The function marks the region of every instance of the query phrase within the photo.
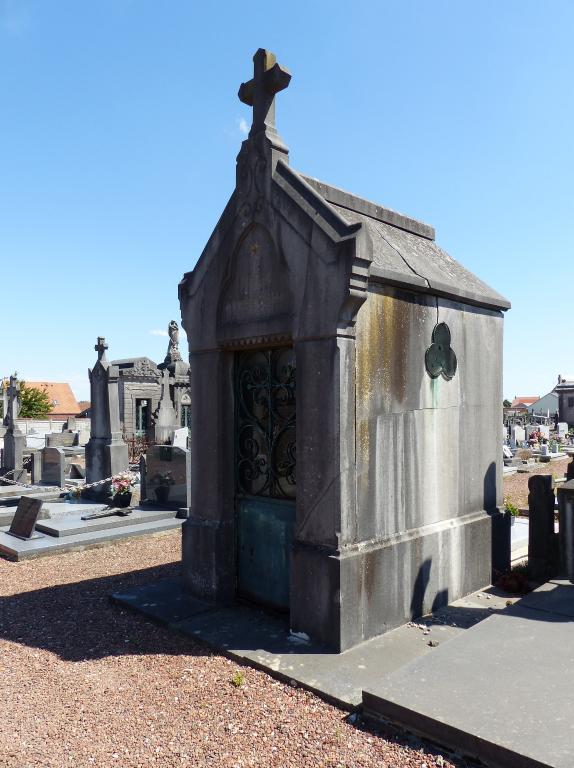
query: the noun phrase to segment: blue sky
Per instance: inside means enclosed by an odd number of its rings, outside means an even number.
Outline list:
[[[0,376],[15,370],[30,380],[69,380],[79,398],[88,397],[87,367],[93,364],[96,335],[106,335],[112,357],[143,355],[162,360],[168,339],[158,335],[179,312],[176,287],[183,273],[192,269],[234,186],[235,160],[251,111],[237,100],[238,84],[251,76],[253,52],[267,46],[294,75],[290,87],[278,97],[277,120],[294,168],[435,225],[439,244],[514,303],[505,320],[504,395],[542,395],[552,387],[558,373],[574,373],[574,338],[571,321],[574,292],[574,260],[570,229],[574,223],[573,146],[574,2],[514,0],[383,2],[198,3],[191,0],[97,0],[88,4],[70,0],[0,0],[0,307]]]

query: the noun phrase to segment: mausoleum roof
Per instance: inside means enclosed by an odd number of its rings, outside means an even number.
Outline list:
[[[373,248],[373,256],[370,271],[370,280],[431,293],[490,308],[506,310],[511,307],[509,301],[494,290],[455,260],[435,243],[435,231],[432,226],[297,172],[289,169],[311,186],[335,212],[350,224],[362,224],[369,234]]]
[[[142,357],[138,357],[119,359],[111,361],[111,364],[121,369],[125,369],[137,367],[138,363],[144,362],[150,365],[150,366],[157,367],[155,363],[149,358],[145,356],[140,356]]]

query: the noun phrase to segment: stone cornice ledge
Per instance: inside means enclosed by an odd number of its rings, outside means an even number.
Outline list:
[[[388,285],[413,290],[417,292],[443,297],[475,306],[490,309],[507,311],[512,305],[505,299],[481,294],[461,288],[455,288],[443,283],[435,281],[428,286],[426,280],[417,275],[404,273],[385,269],[375,264],[371,265],[369,282]]]

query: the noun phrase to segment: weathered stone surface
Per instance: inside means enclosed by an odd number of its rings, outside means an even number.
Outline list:
[[[569,579],[574,583],[574,479],[571,479],[558,488],[559,516],[559,541],[561,565],[564,572]]]
[[[503,487],[500,439],[502,415],[502,311],[509,303],[436,246],[432,228],[303,176],[289,167],[287,149],[276,133],[271,112],[268,121],[260,116],[238,155],[236,187],[193,272],[186,274],[180,286],[182,321],[189,341],[191,373],[191,442],[190,515],[183,532],[184,573],[191,592],[202,599],[233,600],[237,586],[234,380],[237,349],[293,346],[296,360],[297,465],[295,525],[290,576],[290,626],[341,651],[489,582]],[[435,329],[444,322],[450,330],[449,375],[431,378],[424,365],[428,348],[444,339]],[[264,110],[275,107],[267,93]]]
[[[31,539],[34,533],[35,526],[41,511],[43,502],[41,500],[29,497],[21,497],[14,517],[8,532],[10,535],[24,540]]]
[[[66,464],[65,455],[63,449],[59,447],[47,447],[42,450],[42,484],[51,485],[58,487],[63,487],[65,479],[65,474]]]
[[[91,437],[85,448],[86,464],[86,479],[88,484],[102,480],[128,470],[128,449],[122,438],[119,414],[118,379],[118,368],[109,364],[106,355],[107,346],[103,337],[99,337],[95,349],[98,353],[98,359],[93,369],[89,371],[91,394]],[[111,484],[107,483],[89,490],[91,497],[105,498],[109,496]]]
[[[574,742],[573,738],[574,700],[571,693],[574,680],[574,585],[555,580],[522,599],[517,604],[491,616],[460,635],[386,677],[374,677],[365,688],[363,702],[367,715],[383,717],[489,766],[509,768],[570,768],[574,763]]]
[[[187,450],[168,445],[154,445],[149,448],[146,457],[145,486],[145,500],[153,503],[176,508],[187,507]]]
[[[162,391],[158,411],[155,418],[154,433],[154,441],[156,445],[169,445],[173,444],[174,433],[178,428],[177,415],[173,403],[170,391],[171,387],[169,370],[166,366],[163,371],[162,384]]]
[[[554,512],[556,500],[552,475],[536,475],[529,478],[528,482],[529,492],[528,498],[529,512],[528,571],[531,579],[542,582],[554,574],[557,566],[557,544],[554,529]]]

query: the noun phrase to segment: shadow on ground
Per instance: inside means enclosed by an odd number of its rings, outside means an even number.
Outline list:
[[[84,661],[113,656],[160,654],[207,656],[212,654],[209,649],[190,638],[169,631],[132,612],[110,603],[109,597],[111,593],[169,578],[177,578],[180,572],[180,563],[172,563],[138,571],[87,580],[70,584],[52,586],[38,590],[0,597],[0,639],[6,640],[51,652],[68,661]]]

